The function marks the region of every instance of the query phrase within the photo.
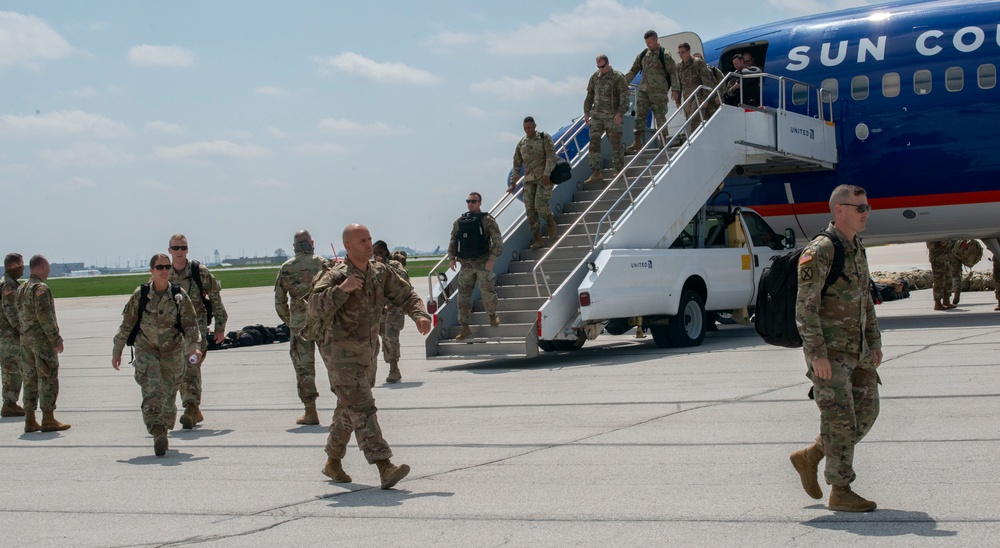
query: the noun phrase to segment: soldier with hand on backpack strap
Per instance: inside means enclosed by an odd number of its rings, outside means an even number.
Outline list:
[[[796,322],[802,338],[808,377],[812,380],[814,399],[820,411],[820,435],[810,447],[792,453],[791,460],[808,495],[817,500],[823,497],[817,478],[818,463],[826,457],[825,479],[832,487],[828,505],[831,510],[857,512],[873,511],[877,504],[855,494],[850,487],[856,476],[853,467],[854,448],[870,430],[878,415],[879,405],[877,368],[882,362],[881,339],[870,291],[870,275],[864,248],[858,233],[865,229],[870,210],[865,190],[855,185],[839,185],[832,193],[829,204],[834,217],[827,230],[838,238],[843,247],[844,262],[841,276],[824,290],[825,282],[833,265],[835,243],[829,237],[816,237],[800,254],[798,269],[798,295],[796,305]]]
[[[205,335],[214,317],[214,339],[217,344],[222,344],[225,339],[225,328],[228,316],[221,299],[221,285],[207,268],[197,262],[188,260],[188,243],[184,234],[175,234],[170,238],[168,251],[172,259],[170,282],[179,285],[190,297],[198,317],[200,332]],[[190,429],[204,420],[201,410],[202,380],[201,369],[208,346],[207,338],[203,336],[200,348],[202,355],[199,361],[186,367],[180,390],[185,411],[179,420],[185,429]]]
[[[473,335],[470,328],[471,312],[470,301],[472,292],[478,282],[483,302],[490,319],[490,325],[495,327],[501,325],[497,313],[498,299],[495,289],[496,276],[492,271],[495,261],[503,251],[502,236],[497,222],[489,213],[480,211],[482,196],[477,192],[471,192],[466,200],[468,211],[455,221],[449,244],[450,269],[455,271],[457,262],[461,264],[462,268],[458,275],[458,318],[462,329],[455,339],[460,340],[469,338]]]
[[[659,44],[657,31],[649,30],[644,33],[644,40],[647,47],[638,54],[631,68],[624,76],[629,85],[638,74],[642,73],[642,79],[636,92],[634,143],[626,150],[635,154],[643,147],[649,113],[652,109],[657,128],[662,128],[665,123],[670,99],[671,87],[674,100],[679,96],[677,84],[676,63],[669,52]],[[668,136],[665,129],[662,135],[664,143]]]
[[[198,360],[202,359],[200,327],[192,301],[181,287],[169,282],[171,263],[170,256],[161,253],[153,256],[150,261],[151,280],[135,290],[124,308],[121,326],[115,336],[111,363],[115,370],[119,370],[125,345],[133,346],[135,354],[133,361],[135,379],[141,388],[142,398],[141,410],[147,430],[154,437],[154,451],[157,456],[163,456],[168,448],[167,432],[174,428],[177,412],[176,397],[182,377],[190,359]]]
[[[524,173],[523,184],[523,199],[529,226],[532,233],[531,250],[538,250],[542,245],[542,240],[539,217],[545,220],[548,240],[554,240],[556,236],[556,224],[549,202],[552,196],[553,186],[549,176],[556,164],[556,157],[553,140],[549,135],[536,131],[536,124],[532,116],[523,119],[523,128],[525,135],[516,146],[513,161],[513,167],[510,177],[507,192],[512,193],[523,168]]]

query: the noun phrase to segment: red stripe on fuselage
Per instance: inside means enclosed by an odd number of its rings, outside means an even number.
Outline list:
[[[868,199],[874,210],[897,209],[957,205],[967,205],[993,203],[1000,203],[1000,190],[991,191],[956,193]],[[775,216],[808,215],[829,213],[829,205],[825,202],[810,202],[806,203],[771,205],[752,205],[751,207],[761,215],[766,217]]]

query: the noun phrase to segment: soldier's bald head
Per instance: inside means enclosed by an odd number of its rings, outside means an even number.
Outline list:
[[[312,237],[308,230],[302,229],[295,233],[293,241],[296,242],[308,242],[312,241]]]
[[[360,233],[369,233],[368,229],[363,225],[354,223],[347,225],[343,231],[342,240],[345,245],[351,242]]]

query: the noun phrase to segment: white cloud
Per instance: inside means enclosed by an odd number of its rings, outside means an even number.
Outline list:
[[[510,132],[498,132],[495,134],[497,141],[504,143],[508,143],[513,144],[519,142],[524,135],[522,132],[521,134]]]
[[[178,46],[167,46],[139,45],[130,47],[128,54],[128,59],[133,65],[140,66],[156,66],[189,67],[195,63],[195,56],[193,52],[186,48]]]
[[[289,94],[288,90],[280,87],[272,86],[260,86],[253,91],[258,94],[278,97],[285,96]]]
[[[413,68],[399,62],[391,62],[379,63],[373,60],[352,52],[346,52],[333,57],[313,56],[312,60],[320,66],[321,73],[331,74],[337,71],[342,71],[356,76],[362,79],[379,83],[389,84],[432,85],[441,81],[440,77],[429,72]]]
[[[73,192],[93,190],[97,190],[97,185],[90,179],[83,177],[73,177],[69,179],[49,185],[51,189],[60,192]]]
[[[162,182],[156,180],[146,179],[138,182],[137,184],[140,188],[154,192],[167,192],[172,190],[172,187]]]
[[[292,147],[293,152],[305,156],[316,156],[339,155],[346,152],[346,148],[341,145],[333,143],[326,143],[304,142]]]
[[[86,98],[93,97],[97,94],[96,90],[88,86],[72,89],[61,93],[67,96],[81,98]]]
[[[488,114],[486,111],[478,107],[471,105],[462,105],[456,108],[468,117],[478,119],[483,119],[487,118]]]
[[[77,110],[71,111],[58,111],[41,115],[8,115],[0,116],[0,135],[19,137],[55,137],[76,136],[86,134],[96,138],[111,138],[126,137],[131,135],[131,131],[122,123],[100,115],[92,114]]]
[[[538,76],[532,76],[526,79],[517,79],[506,76],[497,80],[488,80],[470,84],[470,90],[474,92],[493,94],[502,100],[511,101],[525,101],[544,96],[568,96],[579,95],[586,91],[587,78],[575,76],[571,76],[561,81],[553,82]]]
[[[222,135],[228,138],[235,139],[249,140],[254,137],[254,133],[248,130],[231,129],[227,129],[222,131]]]
[[[323,119],[318,123],[320,130],[325,132],[339,135],[354,136],[378,136],[407,134],[412,131],[404,126],[391,126],[383,122],[361,123],[349,120],[331,119]]]
[[[250,181],[250,185],[255,188],[267,190],[287,189],[290,185],[287,181],[283,181],[274,179],[267,179],[265,180],[254,180]]]
[[[177,124],[159,120],[148,122],[145,126],[145,131],[148,133],[175,134],[183,133],[183,129]]]
[[[9,66],[22,66],[33,69],[40,69],[40,61],[58,59],[68,56],[73,52],[73,48],[44,21],[34,16],[0,10],[0,67]]]
[[[767,0],[768,4],[777,9],[788,18],[798,17],[854,7],[865,6],[874,3],[866,0]]]
[[[38,151],[38,155],[45,163],[55,166],[111,166],[134,161],[136,157],[119,147],[111,147],[102,143],[75,143],[69,147],[60,149],[46,149]]]
[[[475,42],[478,38],[476,35],[468,33],[463,33],[448,31],[442,31],[435,37],[434,42],[442,46],[452,46],[469,44]]]
[[[271,150],[254,144],[237,144],[230,141],[204,141],[190,143],[173,147],[161,146],[153,147],[153,158],[165,160],[207,160],[230,159],[252,159],[265,157],[271,155]]]
[[[290,135],[288,133],[278,128],[272,127],[268,127],[266,130],[268,134],[276,138],[284,139]]]

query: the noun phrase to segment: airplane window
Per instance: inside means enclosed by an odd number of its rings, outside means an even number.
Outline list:
[[[898,73],[892,72],[884,75],[882,79],[882,83],[883,95],[888,98],[897,97],[900,92],[900,77]]]
[[[838,81],[833,78],[822,80],[821,86],[829,95],[824,97],[824,102],[835,102],[838,98]]]
[[[913,85],[914,87],[914,92],[918,95],[930,94],[932,88],[931,73],[929,70],[918,70],[914,75]]]
[[[950,67],[946,70],[945,79],[946,89],[950,92],[957,92],[962,90],[964,86],[964,73],[962,67]]]
[[[978,69],[978,81],[980,89],[992,89],[996,84],[996,67],[992,64],[982,64]]]
[[[852,79],[851,90],[852,98],[855,100],[863,100],[867,98],[869,94],[869,80],[867,76],[857,76]]]
[[[807,85],[797,83],[792,86],[792,101],[794,105],[802,105],[807,103],[809,98],[809,89]]]

